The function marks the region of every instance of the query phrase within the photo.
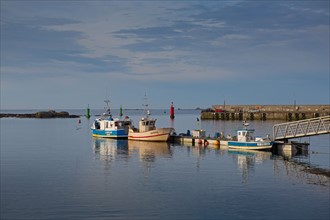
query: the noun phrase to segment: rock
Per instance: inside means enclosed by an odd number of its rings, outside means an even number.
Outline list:
[[[50,111],[43,111],[37,112],[33,114],[0,114],[0,118],[5,117],[9,117],[26,118],[78,118],[81,116],[77,115],[70,115],[67,111],[57,112],[53,110],[48,110]]]
[[[70,117],[69,113],[64,111],[57,113],[58,117],[65,118]]]
[[[36,115],[36,118],[71,118],[80,117],[78,116],[71,115],[68,112],[64,111],[60,112],[56,112],[56,111],[51,110],[47,112],[42,111],[44,112],[38,112],[34,115]]]

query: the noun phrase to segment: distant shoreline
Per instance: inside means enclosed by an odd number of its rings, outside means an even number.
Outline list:
[[[10,117],[19,118],[46,118],[78,118],[81,116],[77,115],[71,115],[67,112],[65,111],[57,112],[53,110],[48,110],[50,111],[41,111],[34,113],[27,113],[23,114],[15,113],[0,113],[0,118]]]

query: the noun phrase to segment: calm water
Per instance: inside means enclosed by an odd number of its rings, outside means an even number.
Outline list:
[[[329,148],[329,135],[320,136],[301,140],[310,142],[310,152],[306,155],[273,155],[269,152],[247,152],[228,151],[226,147],[215,148],[211,146],[206,148],[162,143],[148,143],[123,140],[92,139],[90,129],[94,116],[89,120],[82,118],[82,125],[77,127],[77,119],[29,119],[1,118],[1,219],[330,219],[330,178],[310,173],[305,169],[309,166],[330,169]],[[235,121],[197,121],[200,112],[193,110],[177,111],[175,120],[171,121],[167,113],[160,110],[151,112],[157,119],[158,127],[174,127],[178,133],[186,133],[188,129],[204,128],[211,136],[220,131],[233,134],[236,129],[240,128],[241,122]],[[261,122],[250,122],[259,135],[270,134],[274,121]],[[124,111],[135,121],[142,115],[142,111]],[[71,110],[70,114],[85,114],[79,110]],[[103,111],[92,111],[93,116]]]

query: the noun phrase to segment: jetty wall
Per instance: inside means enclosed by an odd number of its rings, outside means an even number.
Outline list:
[[[200,117],[203,120],[280,120],[289,121],[300,120],[318,117],[330,115],[330,105],[213,105],[211,109],[202,110]]]

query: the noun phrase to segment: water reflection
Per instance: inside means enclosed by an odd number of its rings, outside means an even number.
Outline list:
[[[306,160],[308,154],[304,151],[300,153],[290,154],[274,154],[270,152],[258,151],[250,151],[232,150],[228,149],[228,154],[232,156],[237,162],[238,168],[242,175],[242,183],[247,183],[250,177],[255,171],[255,167],[264,163],[267,161],[272,161],[274,174],[276,176],[282,178],[284,177],[297,182],[303,182],[309,184],[328,186],[330,185],[330,172],[328,169],[324,169],[313,166]]]
[[[130,152],[135,152],[140,155],[139,156],[140,160],[146,162],[154,162],[157,156],[158,157],[171,157],[172,154],[169,143],[165,142],[153,142],[137,141],[129,140],[128,143],[128,147]]]
[[[310,155],[308,149],[308,144],[302,144],[300,145],[288,150],[279,150],[272,155],[272,160],[274,160],[274,174],[280,177],[286,176],[290,179],[293,179],[299,182],[304,182],[309,184],[322,185],[330,185],[330,170],[328,169],[318,167],[310,162]]]
[[[326,169],[322,169],[312,166],[308,161],[308,155],[304,150],[300,153],[288,154],[275,154],[271,152],[247,150],[234,150],[226,148],[215,149],[211,147],[198,146],[196,147],[181,145],[179,146],[187,148],[188,154],[194,155],[197,159],[196,166],[199,171],[201,161],[212,154],[216,154],[221,157],[230,157],[235,160],[239,172],[242,176],[242,183],[248,183],[249,179],[254,178],[254,174],[256,171],[256,167],[260,165],[262,166],[271,161],[273,168],[274,175],[280,178],[284,177],[295,181],[319,185],[330,185],[330,171]],[[172,158],[174,153],[181,153],[179,152],[174,152],[176,148],[171,148],[169,143],[163,142],[149,142],[135,141],[93,138],[93,147],[96,158],[106,162],[105,169],[110,169],[115,160],[121,160],[128,161],[137,156],[142,165],[144,172],[144,176],[148,177],[153,167],[155,167],[160,159]]]
[[[118,140],[114,139],[96,138],[93,138],[93,147],[96,158],[102,160],[110,162],[115,160],[117,158],[128,158],[129,153],[127,140],[123,140],[119,139]]]
[[[115,139],[97,138],[93,138],[93,147],[96,158],[97,159],[105,161],[109,164],[116,160],[121,159],[128,160],[130,157],[130,155],[139,155],[140,161],[143,162],[146,167],[150,167],[153,162],[155,162],[156,158],[160,158],[163,157],[168,158],[172,156],[172,154],[169,143],[165,142],[149,142]]]
[[[330,170],[316,167],[317,166],[313,166],[308,162],[303,160],[299,157],[290,157],[279,155],[273,155],[272,158],[274,162],[274,174],[279,177],[284,177],[300,182],[304,182],[308,184],[313,184],[317,185],[330,186]]]
[[[132,154],[136,154],[139,155],[139,158],[143,165],[144,175],[144,176],[147,180],[150,174],[151,170],[155,165],[156,160],[160,158],[171,158],[172,154],[171,149],[169,143],[165,142],[153,142],[137,141],[129,140],[128,143],[129,152]]]
[[[261,164],[266,161],[271,159],[271,152],[260,151],[248,150],[236,150],[228,149],[228,154],[232,156],[232,158],[236,159],[237,161],[238,168],[242,174],[242,181],[243,183],[247,183],[249,178],[249,173],[254,173],[256,165]]]

